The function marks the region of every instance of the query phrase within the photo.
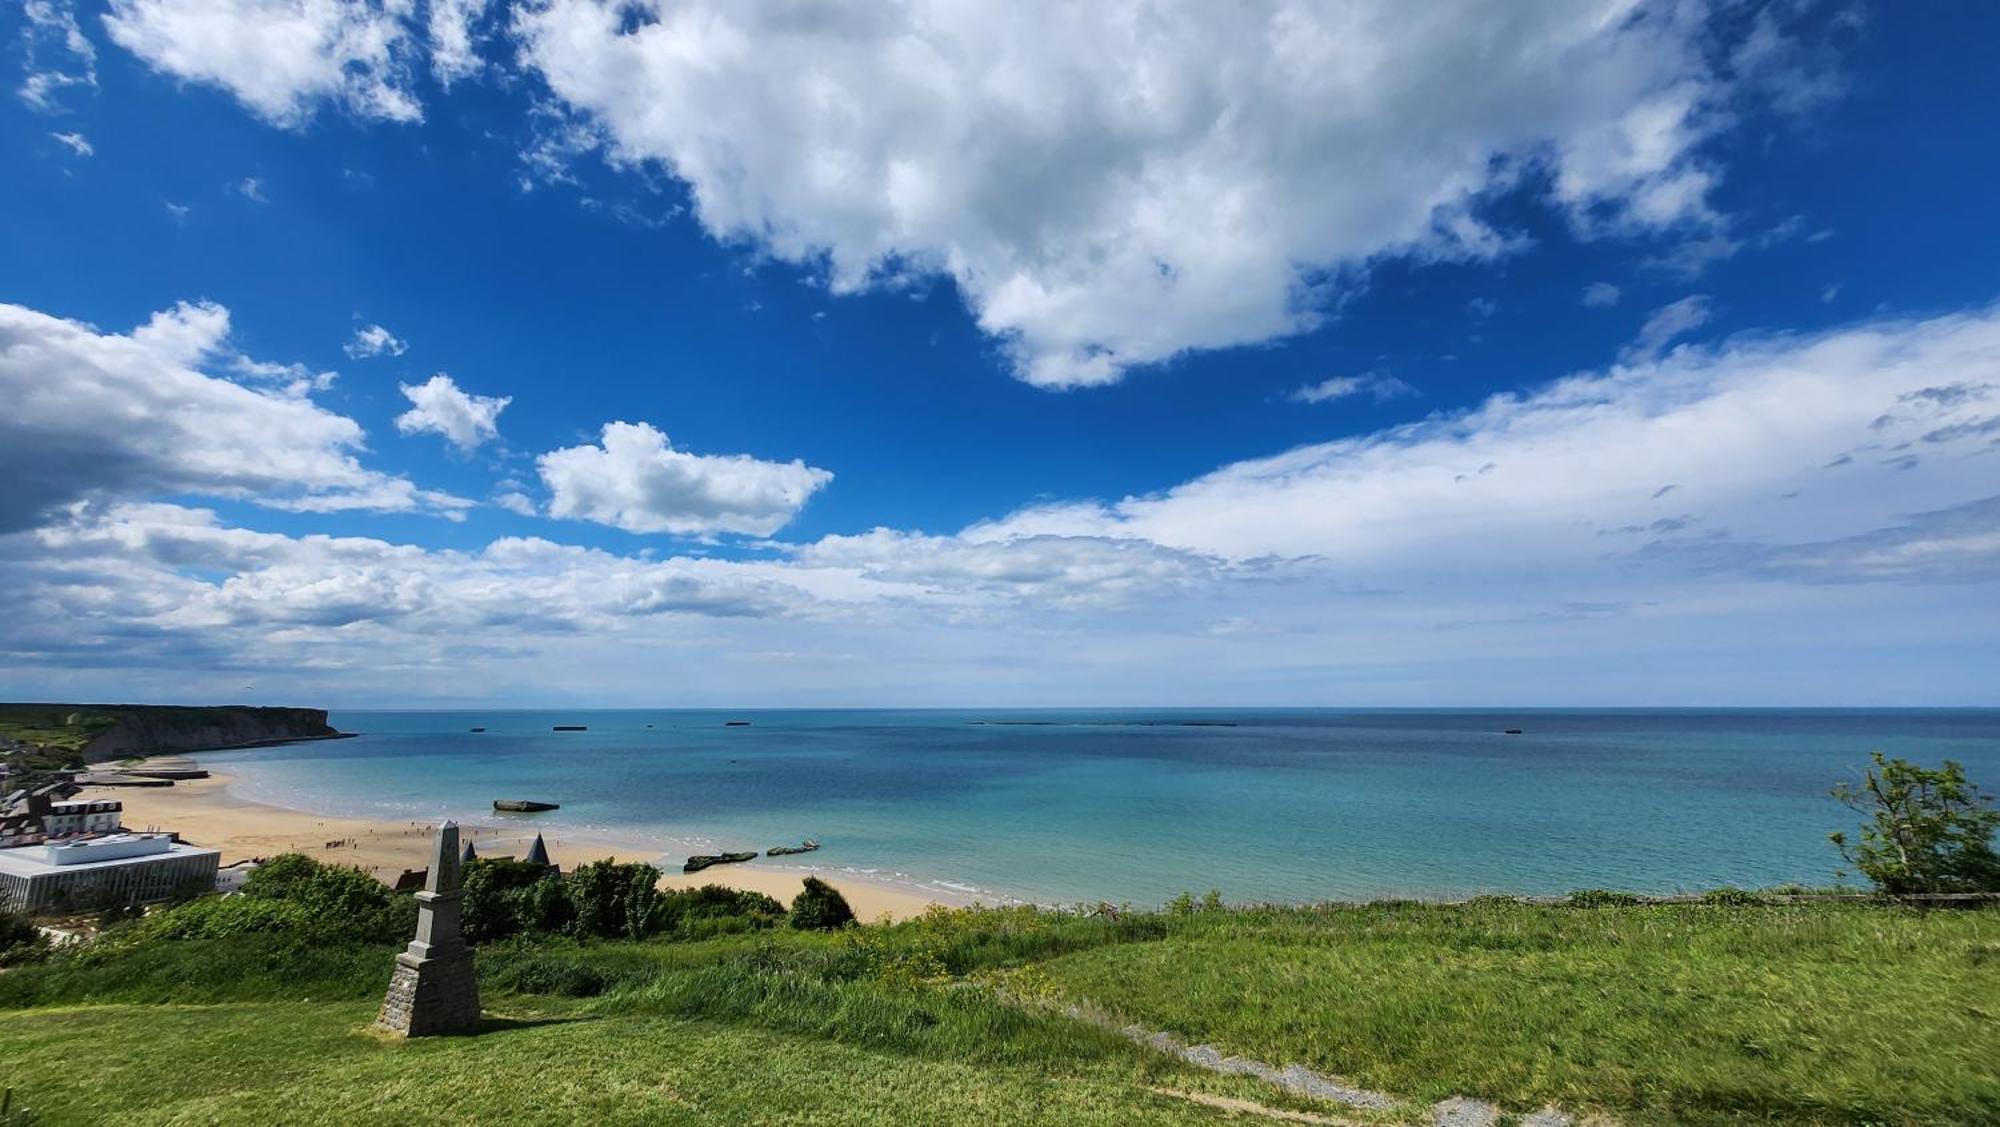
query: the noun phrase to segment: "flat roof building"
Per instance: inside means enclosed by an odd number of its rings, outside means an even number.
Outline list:
[[[115,834],[92,838],[0,849],[0,910],[35,913],[83,909],[102,902],[139,903],[163,899],[180,888],[199,881],[204,889],[214,885],[220,854],[218,850],[198,848],[175,841],[170,834]]]

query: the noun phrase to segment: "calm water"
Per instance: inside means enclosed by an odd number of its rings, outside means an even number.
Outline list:
[[[358,739],[201,756],[234,776],[242,796],[332,814],[495,820],[494,797],[556,800],[561,811],[521,819],[522,825],[653,842],[674,859],[697,848],[757,849],[810,837],[825,844],[814,863],[933,888],[1046,901],[1101,900],[1159,903],[1181,891],[1218,888],[1231,900],[1560,892],[1584,886],[1653,891],[1832,880],[1839,863],[1824,835],[1855,820],[1825,794],[1876,749],[1927,763],[1954,757],[1990,787],[2000,787],[2000,710],[1792,711],[1215,711],[796,711],[344,712],[331,721]],[[587,733],[552,733],[557,723],[589,725]]]

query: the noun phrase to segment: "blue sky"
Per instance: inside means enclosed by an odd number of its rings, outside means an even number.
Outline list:
[[[1981,5],[1572,1],[1464,8],[1427,24],[1367,2],[967,12],[946,4],[860,5],[814,17],[748,4],[32,0],[0,14],[12,92],[0,105],[0,347],[8,502],[0,504],[0,610],[26,628],[0,647],[6,696],[322,700],[338,704],[1409,704],[1992,703],[2000,513],[1995,113],[2000,93],[1983,53],[2000,21]]]

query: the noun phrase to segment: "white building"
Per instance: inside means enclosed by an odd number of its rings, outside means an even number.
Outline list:
[[[122,802],[115,800],[96,800],[92,801],[59,801],[51,803],[47,814],[43,815],[44,833],[50,838],[79,834],[114,833],[122,826]]]
[[[108,899],[120,903],[140,903],[162,899],[177,890],[198,881],[204,890],[214,885],[220,854],[218,850],[198,848],[174,841],[168,833],[111,835],[0,850],[0,910],[35,913],[87,908]]]

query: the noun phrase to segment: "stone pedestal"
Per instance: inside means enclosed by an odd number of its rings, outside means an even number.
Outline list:
[[[439,829],[425,890],[415,894],[420,906],[416,936],[405,951],[396,956],[396,967],[376,1023],[379,1027],[408,1036],[426,1036],[476,1031],[479,1024],[480,1010],[472,951],[460,938],[460,902],[458,830],[449,821]]]

